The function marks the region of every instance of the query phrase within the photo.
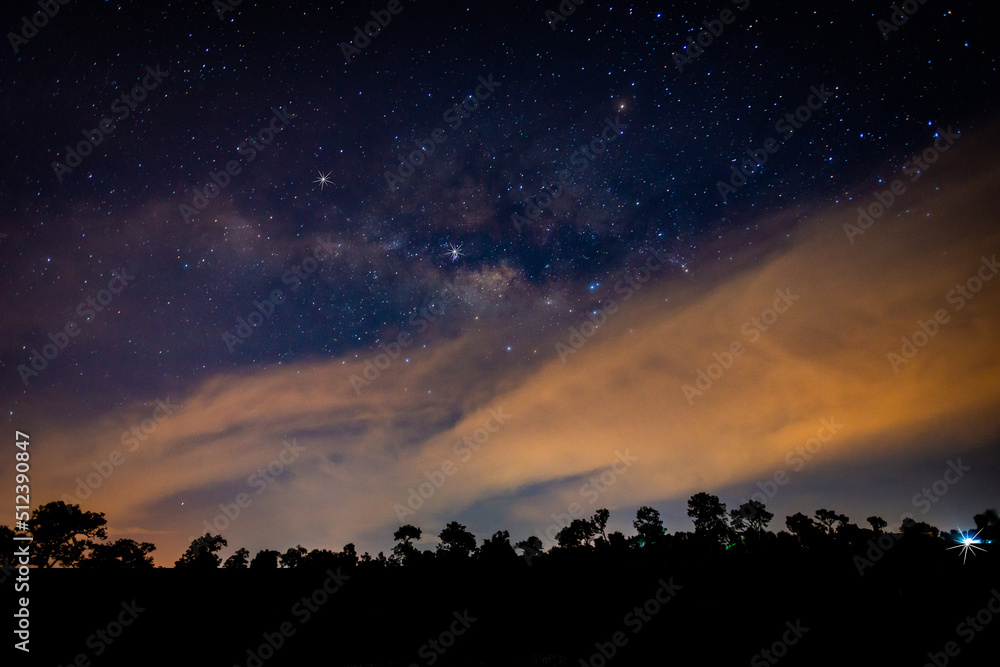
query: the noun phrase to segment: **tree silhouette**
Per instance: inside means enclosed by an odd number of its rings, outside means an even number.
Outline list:
[[[228,557],[223,565],[223,568],[228,569],[247,569],[248,565],[249,551],[245,548],[240,547],[235,553]]]
[[[831,510],[819,509],[815,513],[818,523],[827,535],[831,535],[848,524],[849,518],[845,515],[839,514]],[[834,524],[838,524],[836,527]]]
[[[516,556],[514,549],[510,543],[508,531],[498,531],[490,538],[485,538],[479,552],[480,559],[487,561],[501,562],[513,560]]]
[[[629,542],[625,535],[618,530],[608,534],[608,544],[612,549],[621,550],[627,549],[629,545]]]
[[[530,563],[532,559],[544,553],[543,548],[544,546],[540,538],[534,535],[532,535],[527,538],[516,543],[514,547],[522,550],[522,556]]]
[[[307,554],[307,550],[299,544],[295,547],[290,547],[285,553],[280,556],[280,565],[284,568],[294,568],[299,566],[303,557]]]
[[[305,569],[320,570],[337,567],[339,561],[338,554],[328,549],[315,549],[306,553],[298,562],[297,567]]]
[[[872,530],[878,535],[882,534],[887,526],[887,522],[880,517],[874,515],[867,518],[866,521],[872,526]]]
[[[349,543],[344,546],[343,551],[338,555],[346,568],[352,568],[356,566],[359,561],[359,559],[354,543]]]
[[[249,569],[253,570],[258,569],[278,569],[278,559],[281,554],[277,550],[261,549],[250,562]]]
[[[720,502],[718,497],[704,492],[693,495],[689,500],[687,513],[694,523],[696,536],[713,543],[724,545],[730,543],[731,530],[727,520],[727,513],[725,504]]]
[[[398,542],[392,549],[394,562],[402,564],[412,561],[419,552],[413,545],[413,541],[420,540],[422,533],[421,529],[410,524],[406,524],[397,529],[393,536],[394,540]]]
[[[557,543],[560,548],[576,548],[589,547],[599,531],[593,520],[579,519],[573,519],[570,524],[559,531],[555,536]]]
[[[998,515],[996,510],[986,510],[984,513],[975,515],[972,519],[975,522],[977,531],[993,532],[988,529],[1000,526],[1000,515]]]
[[[466,558],[472,555],[477,549],[476,537],[467,530],[465,526],[453,521],[448,523],[439,535],[441,541],[437,546],[437,552],[445,557]]]
[[[182,556],[175,563],[175,568],[206,569],[214,569],[219,567],[222,559],[216,554],[229,543],[220,535],[211,535],[207,533],[202,537],[196,538]]]
[[[940,530],[924,522],[917,522],[913,519],[908,517],[903,519],[900,530],[906,536],[928,536],[936,539],[940,534]]]
[[[605,531],[610,515],[610,511],[605,508],[598,509],[591,519],[591,523],[595,530],[595,535],[598,531],[606,544],[608,539]]]
[[[807,548],[814,548],[820,545],[820,541],[824,534],[823,528],[810,517],[799,512],[791,516],[786,517],[786,525],[789,531],[797,537],[800,544]]]
[[[741,533],[746,537],[751,535],[755,538],[759,538],[775,515],[766,510],[765,505],[759,501],[751,500],[741,505],[730,513],[733,528]]]
[[[130,539],[119,539],[112,543],[97,543],[93,544],[90,554],[79,562],[79,568],[98,569],[154,568],[153,561],[149,554],[157,548],[151,543],[146,542],[138,543]]]
[[[976,528],[975,532],[982,539],[986,539],[995,540],[1000,539],[1000,517],[996,509],[988,509],[980,514],[976,514],[973,518]]]
[[[660,514],[657,510],[647,506],[641,506],[636,513],[636,518],[633,522],[633,526],[637,532],[637,536],[641,546],[654,545],[663,541],[665,530]]]
[[[819,528],[816,524],[813,519],[799,512],[786,518],[786,525],[790,532],[801,537],[805,534],[812,532],[818,532]]]
[[[85,512],[76,504],[67,505],[64,501],[54,501],[35,509],[28,523],[33,539],[32,549],[35,563],[41,567],[52,567],[58,564],[65,567],[71,567],[77,565],[94,543],[93,538],[107,539],[106,520],[103,513]]]

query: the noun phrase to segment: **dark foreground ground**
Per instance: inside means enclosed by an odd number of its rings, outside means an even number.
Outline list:
[[[995,550],[962,563],[956,551],[922,550],[900,543],[860,576],[849,554],[759,556],[731,551],[698,557],[624,559],[611,555],[586,557],[584,566],[572,557],[551,557],[526,568],[523,560],[475,568],[432,563],[419,568],[342,569],[338,580],[326,572],[223,570],[200,573],[170,569],[106,573],[81,570],[31,570],[31,655],[5,649],[15,658],[2,664],[86,665],[427,665],[644,665],[698,664],[721,665],[934,665],[995,665],[1000,654],[1000,561]],[[8,601],[14,596],[9,580],[2,585]]]

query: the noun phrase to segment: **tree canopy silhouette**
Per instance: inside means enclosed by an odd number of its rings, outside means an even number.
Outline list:
[[[641,506],[636,513],[636,518],[633,522],[633,526],[637,532],[637,537],[640,541],[640,546],[651,545],[655,545],[662,542],[665,533],[665,529],[659,513],[657,510],[647,506]]]
[[[62,501],[54,501],[40,507],[33,512],[28,524],[33,540],[33,553],[36,564],[42,567],[51,567],[57,565],[68,567],[77,566],[92,546],[95,538],[107,539],[106,520],[103,513],[83,512],[78,505],[72,504],[68,505]]]
[[[81,568],[117,569],[136,568],[154,568],[153,558],[149,556],[156,548],[152,543],[146,542],[138,543],[131,539],[123,538],[111,543],[94,543],[89,555],[78,563]]]
[[[235,552],[227,558],[223,565],[223,568],[228,569],[248,569],[249,550],[241,547]]]
[[[420,540],[422,533],[421,529],[410,524],[406,524],[397,529],[393,536],[394,540],[398,542],[392,549],[395,558],[397,562],[405,563],[411,560],[419,553],[412,541]]]
[[[726,545],[731,541],[731,531],[727,518],[726,505],[720,501],[718,497],[704,492],[700,492],[689,498],[687,514],[691,517],[695,527],[695,535],[711,543]]]
[[[249,569],[253,570],[260,569],[266,569],[273,570],[278,569],[279,559],[281,555],[278,551],[269,549],[261,549],[250,562]]]
[[[229,544],[221,535],[211,535],[207,533],[202,537],[196,538],[181,557],[175,563],[175,567],[180,568],[203,569],[213,569],[218,568],[222,561],[216,553]]]
[[[768,512],[762,502],[756,500],[752,500],[742,504],[738,509],[732,510],[730,514],[732,527],[744,537],[759,538],[767,526],[774,517],[773,513]]]
[[[805,552],[840,554],[852,550],[856,555],[869,553],[889,525],[880,516],[867,517],[868,530],[851,523],[847,516],[825,508],[817,509],[812,517],[798,512],[784,519],[788,532],[773,533],[766,531],[774,516],[761,501],[747,501],[729,513],[717,496],[702,492],[692,495],[686,504],[695,529],[694,533],[667,534],[658,510],[641,505],[632,524],[637,534],[627,537],[618,531],[606,533],[610,510],[599,508],[592,517],[573,519],[555,534],[556,546],[547,554],[541,539],[534,534],[512,545],[508,530],[497,531],[477,547],[476,536],[458,521],[448,522],[438,535],[440,541],[435,551],[420,552],[414,544],[422,538],[422,529],[406,523],[392,534],[395,541],[391,558],[358,553],[351,542],[340,552],[294,546],[283,551],[262,548],[251,560],[249,550],[240,547],[225,560],[224,569],[304,569],[325,571],[338,569],[404,567],[420,564],[490,563],[496,566],[520,562],[529,566],[537,559],[552,560],[600,552],[621,559],[626,553],[642,551],[657,560],[679,552],[720,553],[719,546],[745,545],[743,551],[752,554],[792,549]],[[154,544],[125,538],[103,543],[107,535],[104,513],[83,511],[77,506],[54,501],[34,510],[29,525],[34,534],[34,565],[38,567],[77,567],[90,570],[152,568]],[[974,516],[976,532],[942,531],[926,523],[906,517],[893,538],[921,548],[950,545],[976,534],[986,541],[998,538],[1000,519],[995,509]],[[222,564],[221,551],[229,545],[221,535],[206,534],[195,539],[173,566],[182,569],[217,569]],[[0,568],[7,575],[15,564],[10,558],[17,532],[0,525],[0,546],[7,545],[0,559]]]
[[[467,530],[466,526],[453,521],[448,523],[439,536],[441,541],[437,547],[437,551],[446,556],[454,558],[469,558],[477,551],[476,539],[474,535]]]

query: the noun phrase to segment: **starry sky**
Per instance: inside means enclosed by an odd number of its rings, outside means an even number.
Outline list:
[[[157,564],[168,565],[210,524],[235,547],[387,550],[399,524],[421,525],[429,549],[446,521],[459,520],[482,538],[503,527],[516,539],[540,535],[573,507],[587,515],[608,506],[612,529],[630,530],[637,506],[656,506],[670,531],[691,530],[685,500],[706,490],[733,507],[760,492],[781,530],[785,515],[831,507],[859,523],[878,513],[895,528],[905,513],[943,528],[969,528],[972,515],[1000,503],[1000,359],[996,158],[1000,129],[995,6],[933,0],[894,20],[891,3],[765,3],[758,0],[664,3],[571,2],[431,3],[424,0],[279,5],[191,0],[182,3],[70,2],[48,18],[31,2],[6,3],[0,203],[0,406],[9,432],[29,432],[33,449],[32,506],[58,498],[107,515],[111,535],[155,542]]]

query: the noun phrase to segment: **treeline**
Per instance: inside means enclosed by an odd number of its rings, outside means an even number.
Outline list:
[[[208,534],[195,539],[173,566],[177,568],[208,569],[311,569],[411,567],[433,562],[497,563],[522,561],[526,566],[564,552],[581,556],[587,553],[669,552],[681,549],[688,554],[720,552],[732,549],[745,552],[790,551],[851,553],[861,574],[898,541],[907,539],[946,549],[966,547],[965,558],[999,536],[1000,517],[994,509],[974,516],[975,532],[943,531],[924,522],[905,519],[895,532],[885,532],[889,524],[879,516],[868,516],[865,528],[851,522],[848,516],[820,508],[812,517],[799,513],[786,517],[784,530],[777,533],[767,530],[774,517],[760,501],[750,501],[729,512],[717,496],[702,492],[689,498],[687,513],[694,525],[694,532],[668,533],[656,509],[643,505],[635,514],[633,535],[606,531],[610,510],[600,508],[591,518],[574,519],[553,535],[556,545],[546,552],[540,538],[534,535],[512,544],[507,530],[498,531],[481,543],[465,526],[452,521],[439,533],[436,551],[420,550],[414,545],[424,536],[419,526],[401,525],[393,534],[394,543],[390,555],[358,554],[353,543],[336,552],[325,549],[308,550],[300,545],[284,550],[261,549],[252,558],[247,548],[238,548],[224,560],[220,554],[229,544],[221,535]],[[104,513],[81,510],[79,506],[56,501],[35,509],[27,526],[31,536],[31,564],[37,567],[70,567],[91,569],[153,568],[153,543],[124,539],[108,542]],[[6,572],[16,565],[12,558],[17,532],[0,525],[0,564]]]

